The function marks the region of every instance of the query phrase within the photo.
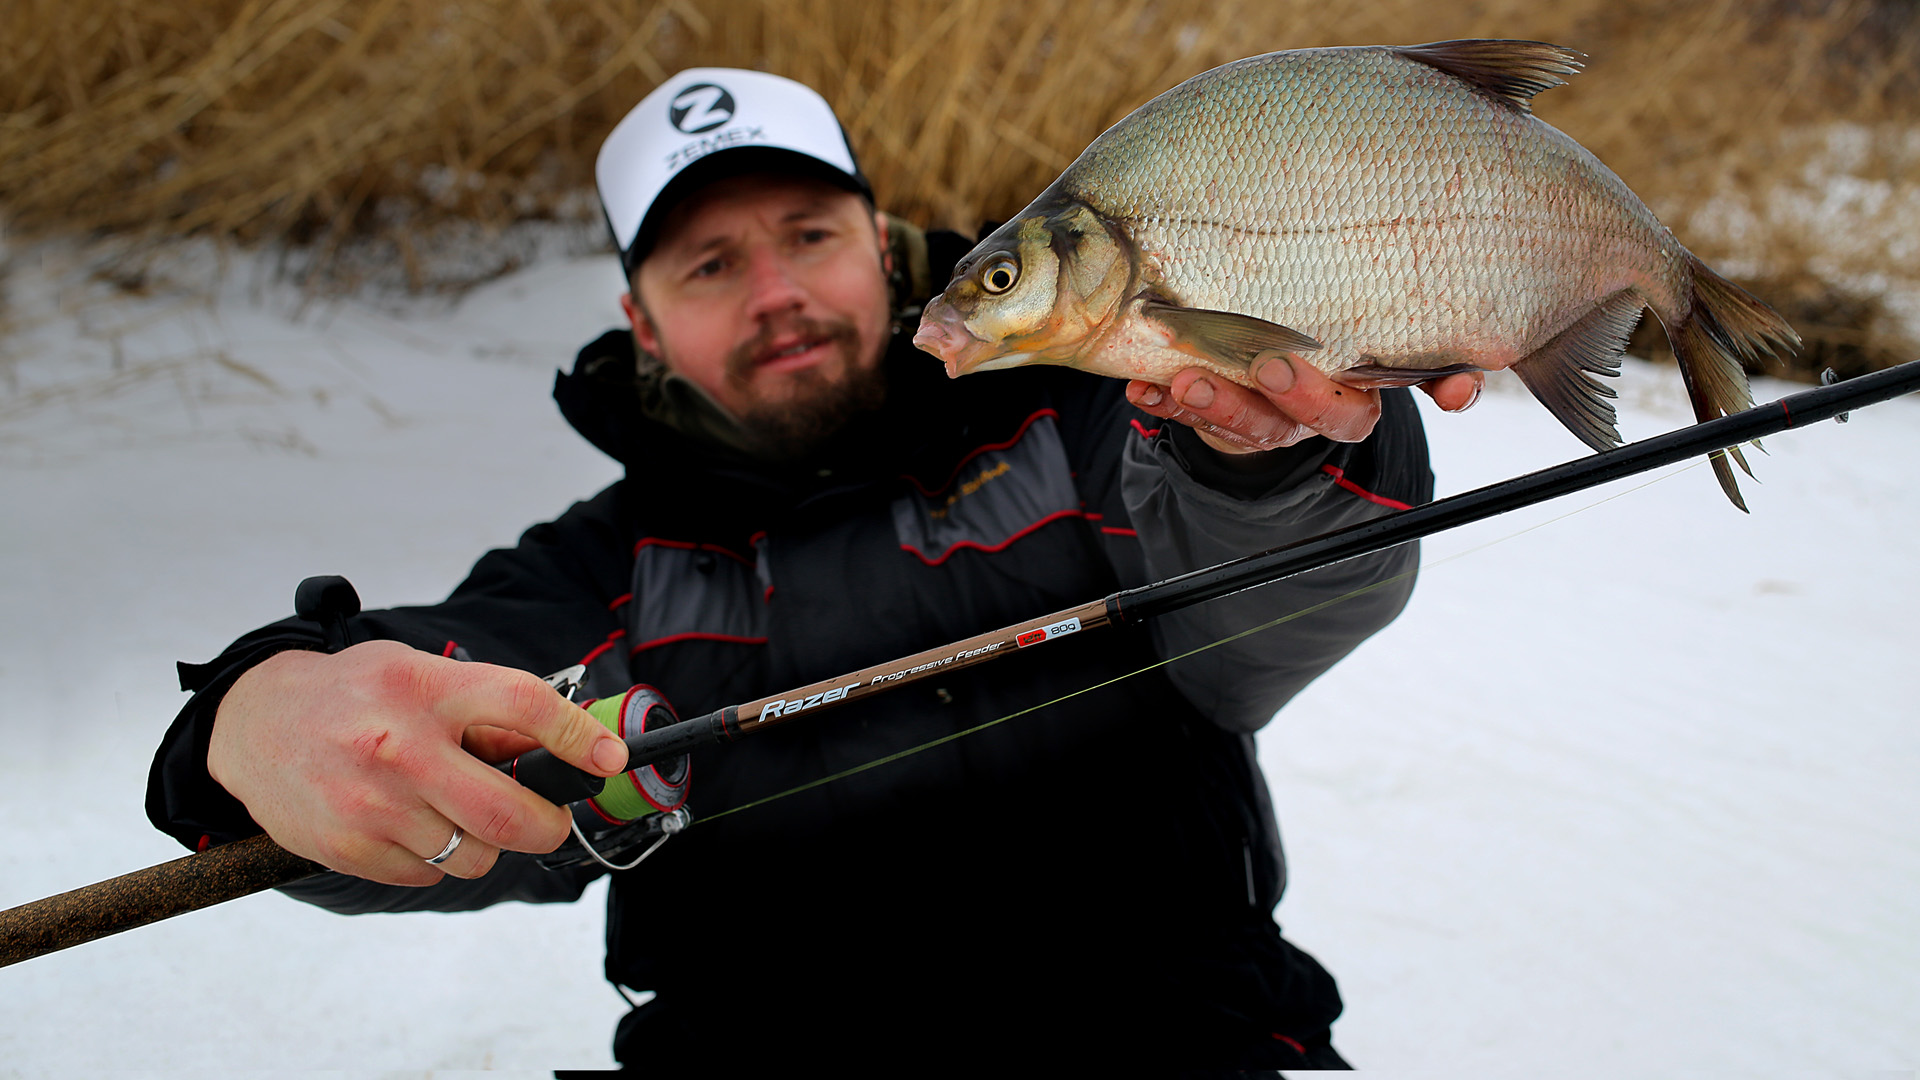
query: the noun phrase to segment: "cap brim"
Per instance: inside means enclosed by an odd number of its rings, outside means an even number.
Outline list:
[[[820,180],[873,201],[871,188],[863,174],[850,174],[820,159],[799,151],[767,147],[744,147],[711,153],[681,170],[654,199],[623,259],[627,271],[631,274],[652,250],[662,231],[680,205],[700,189],[721,180],[740,175],[762,173],[783,177],[802,177]]]

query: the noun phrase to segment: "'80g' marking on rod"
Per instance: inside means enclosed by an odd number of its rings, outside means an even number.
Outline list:
[[[1020,633],[1016,638],[1016,646],[1022,648],[1041,643],[1048,640],[1077,632],[1081,629],[1081,623],[1077,616],[1066,620]]]

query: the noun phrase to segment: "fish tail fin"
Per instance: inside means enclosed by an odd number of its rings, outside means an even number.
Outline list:
[[[1697,420],[1703,422],[1750,408],[1753,403],[1743,361],[1757,361],[1764,355],[1779,356],[1798,349],[1802,339],[1778,313],[1689,254],[1687,258],[1693,283],[1688,315],[1669,327],[1669,335]],[[1749,477],[1753,475],[1738,447],[1710,454],[1711,465],[1723,491],[1738,509],[1747,510],[1727,458],[1731,457]]]

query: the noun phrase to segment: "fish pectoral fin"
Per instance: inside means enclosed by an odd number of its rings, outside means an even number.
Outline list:
[[[1173,338],[1174,347],[1231,368],[1248,369],[1261,353],[1273,351],[1294,353],[1315,351],[1324,347],[1316,339],[1287,327],[1250,316],[1229,312],[1184,307],[1148,299],[1142,306],[1141,313],[1165,326]]]
[[[1493,96],[1502,104],[1522,113],[1531,113],[1530,98],[1543,91],[1566,83],[1562,77],[1580,72],[1584,54],[1565,47],[1537,41],[1485,39],[1435,42],[1423,45],[1392,48],[1394,53],[1450,74]]]
[[[1591,376],[1618,376],[1627,341],[1645,306],[1639,295],[1625,289],[1613,295],[1511,368],[1531,393],[1582,442],[1599,452],[1621,444],[1611,399],[1618,395],[1611,389]]]

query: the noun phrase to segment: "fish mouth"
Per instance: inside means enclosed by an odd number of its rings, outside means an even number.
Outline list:
[[[931,300],[923,310],[920,325],[913,339],[915,346],[941,359],[951,379],[977,369],[988,360],[993,344],[974,335],[967,327],[961,313],[942,295]]]

